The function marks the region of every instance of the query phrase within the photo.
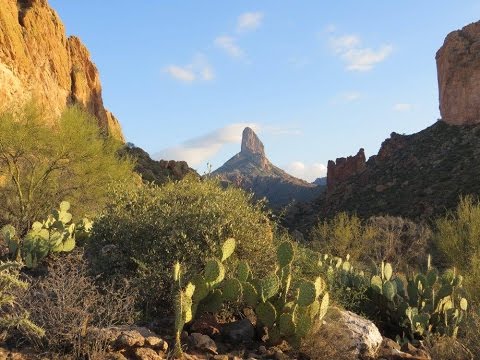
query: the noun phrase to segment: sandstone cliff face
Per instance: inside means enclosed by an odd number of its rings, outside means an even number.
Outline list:
[[[330,159],[328,163],[327,174],[327,189],[328,193],[331,193],[337,184],[345,181],[353,176],[361,173],[365,170],[366,166],[366,160],[363,147],[358,152],[355,156],[349,156],[346,158],[337,158],[335,162]]]
[[[243,130],[242,138],[241,151],[230,159],[221,167],[213,172],[212,175],[217,176],[223,181],[253,192],[257,199],[267,198],[270,206],[276,208],[284,206],[294,201],[306,201],[311,200],[317,196],[322,192],[324,187],[315,185],[294,177],[272,164],[265,155],[264,146],[258,137],[252,129],[247,127]]]
[[[102,92],[98,70],[90,59],[90,53],[77,37],[67,38],[63,24],[54,10],[50,8],[46,0],[0,0],[0,107],[9,106],[16,103],[27,101],[32,98],[39,102],[55,115],[59,114],[68,104],[77,103],[81,104],[98,119],[99,126],[108,134],[120,140],[124,141],[119,122],[111,113],[104,108],[102,97]]]
[[[449,34],[446,38],[443,45],[438,51],[436,55],[439,91],[440,109],[442,120],[449,124],[457,125],[472,124],[480,123],[480,22],[476,22],[462,28]]]

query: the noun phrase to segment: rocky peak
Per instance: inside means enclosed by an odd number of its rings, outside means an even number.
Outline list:
[[[25,102],[33,98],[46,108],[53,118],[61,113],[66,106],[73,103],[79,104],[97,118],[100,128],[106,133],[123,141],[122,131],[117,119],[103,105],[100,77],[97,68],[91,60],[89,52],[77,37],[67,37],[64,26],[55,11],[49,7],[47,0],[0,0],[0,106],[14,106]]]
[[[337,158],[335,162],[330,159],[328,163],[327,178],[327,192],[330,193],[335,187],[338,183],[343,182],[349,178],[362,172],[366,169],[366,159],[363,147],[361,148],[355,156],[349,156],[346,158]]]
[[[443,46],[437,51],[436,58],[439,92],[440,110],[441,116],[443,121],[449,124],[456,125],[475,124],[480,123],[480,21],[466,26],[460,30],[453,31],[446,36]]]
[[[250,127],[246,127],[243,131],[242,135],[241,152],[239,153],[246,155],[259,155],[265,157],[264,145],[260,140],[256,134]]]

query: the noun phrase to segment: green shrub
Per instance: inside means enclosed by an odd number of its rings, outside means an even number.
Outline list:
[[[77,205],[76,209],[80,215],[92,216],[103,208],[106,198],[106,194],[110,185],[117,182],[131,182],[133,165],[129,159],[118,159],[117,151],[121,145],[116,141],[101,135],[96,119],[77,107],[68,108],[58,119],[50,119],[35,106],[29,105],[17,112],[0,112],[0,200],[2,204],[0,211],[0,225],[13,224],[21,237],[29,229],[34,221],[47,215],[52,205],[66,199]]]
[[[451,213],[436,221],[436,230],[434,236],[435,242],[442,256],[446,261],[446,266],[453,266],[461,270],[465,275],[465,287],[470,294],[473,301],[478,303],[480,300],[480,203],[474,200],[472,196],[467,196],[461,198],[459,203],[455,212]]]
[[[355,215],[350,215],[344,212],[340,212],[333,219],[321,221],[313,228],[310,234],[310,238],[312,242],[312,248],[320,252],[330,254],[330,255],[343,257],[349,254],[353,261],[365,256],[370,245],[370,241],[375,234],[373,227],[363,225],[361,220]]]
[[[95,272],[103,274],[104,278],[123,277],[132,278],[142,293],[142,307],[146,314],[151,314],[161,310],[171,310],[172,296],[170,289],[170,270],[177,260],[192,274],[198,273],[202,268],[205,260],[218,253],[220,244],[227,238],[233,237],[237,240],[236,258],[247,259],[255,264],[254,270],[258,274],[263,274],[273,266],[275,255],[272,238],[272,226],[267,216],[262,210],[262,204],[252,204],[252,198],[240,189],[232,188],[222,189],[215,180],[202,180],[189,176],[181,181],[168,183],[162,186],[146,185],[133,190],[116,189],[103,215],[95,222],[89,244],[89,250]],[[234,258],[231,265],[235,265]]]

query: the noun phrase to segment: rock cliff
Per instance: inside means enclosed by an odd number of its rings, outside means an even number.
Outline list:
[[[328,162],[327,175],[327,191],[330,193],[334,189],[337,184],[346,180],[352,176],[359,174],[365,170],[366,166],[366,160],[363,147],[358,152],[356,156],[349,156],[346,158],[337,158],[335,162],[331,160]]]
[[[248,127],[244,129],[242,136],[241,151],[230,159],[222,166],[211,174],[217,176],[223,181],[253,192],[256,198],[259,199],[266,197],[270,206],[277,208],[287,205],[292,202],[297,201],[308,201],[313,199],[323,191],[324,187],[309,183],[303,180],[294,177],[272,164],[265,155],[264,146],[258,137],[252,129]]]
[[[101,85],[98,70],[90,58],[89,52],[77,37],[67,37],[62,22],[54,10],[49,7],[47,0],[0,0],[0,107],[4,107],[34,99],[42,104],[54,115],[58,115],[68,104],[79,103],[98,119],[99,126],[108,134],[124,142],[124,140],[119,122],[103,105]]]
[[[443,45],[438,51],[436,55],[440,106],[440,111],[442,120],[449,124],[458,125],[480,123],[480,21],[466,26],[459,30],[451,32],[446,38]]]

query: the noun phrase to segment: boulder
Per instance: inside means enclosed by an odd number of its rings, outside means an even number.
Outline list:
[[[323,324],[319,324],[314,332],[303,340],[299,351],[312,360],[330,359],[345,360],[355,360],[376,359],[376,353],[382,343],[383,338],[378,329],[371,321],[351,312],[332,307],[328,312],[324,319]]]

